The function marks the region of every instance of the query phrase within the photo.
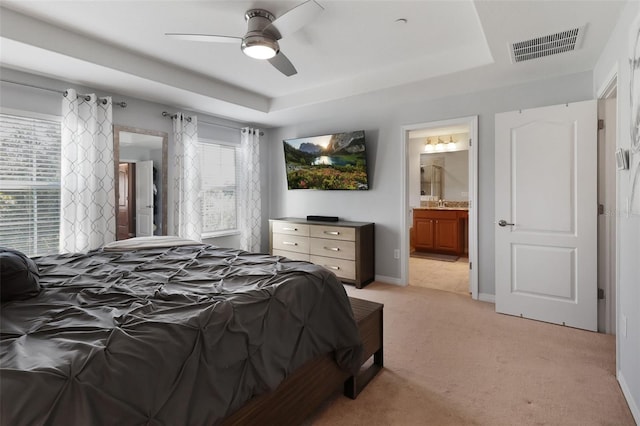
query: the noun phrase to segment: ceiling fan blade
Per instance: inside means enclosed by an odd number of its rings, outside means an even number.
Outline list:
[[[271,64],[282,73],[288,77],[297,74],[297,71],[293,65],[285,55],[281,51],[277,55],[272,58],[268,59]]]
[[[201,34],[177,33],[165,33],[166,36],[177,39],[189,41],[209,42],[228,43],[238,43],[239,40],[242,40],[242,37]]]
[[[266,27],[264,31],[271,31],[275,35],[277,40],[294,33],[307,24],[312,21],[324,11],[324,8],[318,4],[315,0],[307,0],[307,1],[293,8],[274,20],[271,24]]]

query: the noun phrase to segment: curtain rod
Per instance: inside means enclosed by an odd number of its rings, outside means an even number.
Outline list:
[[[163,111],[162,114],[163,117],[167,117],[173,119],[178,117],[178,114],[172,114],[165,111]],[[185,115],[184,114],[184,118],[189,122],[193,121],[192,120],[192,117]]]
[[[8,80],[0,79],[0,82],[23,86],[37,89],[51,92],[61,94],[66,97],[67,95],[67,91],[62,92],[58,90],[22,83]],[[126,109],[127,103],[123,101],[119,102],[113,102],[113,105],[116,105]],[[82,98],[86,101],[90,100],[90,97],[88,95],[84,95],[78,94],[78,96]],[[102,99],[102,103],[104,104],[106,103],[106,99]]]
[[[200,119],[199,123],[203,123],[208,125],[220,127],[227,128],[235,130],[243,130],[243,128],[232,126],[215,123],[201,120]],[[260,136],[263,136],[265,132],[261,131],[260,131]]]
[[[18,85],[37,89],[51,92],[61,94],[66,97],[67,95],[67,91],[62,92],[58,90],[13,81],[8,80],[0,79],[0,82]],[[237,130],[242,130],[242,128],[226,125],[200,120],[199,123],[215,126]],[[113,104],[119,106],[123,108],[127,108],[127,103],[123,101],[119,102],[113,102]],[[171,114],[163,110],[162,116],[167,117],[174,118],[177,114]],[[87,101],[91,98],[87,95],[78,94],[78,96],[84,98],[85,101]],[[260,131],[260,136],[264,135],[264,131]],[[190,123],[191,117],[187,116],[187,119]],[[107,101],[103,99],[103,105]]]
[[[198,120],[199,125],[200,124],[204,124],[225,128],[236,130],[243,130],[243,128],[232,126],[215,123],[202,120]],[[177,114],[171,114],[163,110],[162,115],[164,117],[168,117],[173,119],[173,118],[177,117]],[[186,117],[187,121],[191,122],[191,117],[187,116]],[[260,136],[264,136],[264,132],[260,131]]]
[[[90,101],[91,99],[90,95],[77,94],[78,97],[85,101]],[[125,109],[127,105],[126,102],[113,102],[114,105],[117,105]],[[106,98],[97,97],[98,101],[104,105],[108,102]],[[63,94],[64,98],[68,96],[68,91],[65,91]]]

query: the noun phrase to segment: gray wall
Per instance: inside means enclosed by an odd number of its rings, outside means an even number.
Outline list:
[[[628,212],[627,200],[631,198],[631,187],[632,171],[626,170],[617,172],[618,189],[616,218],[617,224],[617,252],[618,258],[617,273],[618,279],[617,328],[617,354],[618,358],[617,375],[622,389],[626,396],[637,423],[640,423],[640,233],[640,211]],[[629,63],[632,22],[640,19],[640,2],[630,1],[626,6],[614,31],[594,70],[594,91],[597,97],[599,89],[604,85],[613,68],[617,68],[617,91],[618,147],[630,150],[631,144],[630,127],[632,123],[630,104],[631,95],[630,88],[630,68]],[[640,163],[640,152],[632,154],[630,163]],[[640,185],[636,190],[635,196],[640,198]],[[640,101],[637,90],[635,96],[636,102]],[[626,321],[626,335],[624,330]]]
[[[296,125],[271,130],[263,137],[262,149],[263,251],[268,251],[268,219],[282,216],[335,215],[347,220],[376,222],[376,275],[391,282],[399,282],[401,275],[400,261],[393,258],[393,249],[400,248],[402,216],[405,208],[401,205],[402,169],[401,147],[402,141],[401,126],[475,115],[479,115],[479,185],[478,204],[479,226],[479,289],[482,294],[494,295],[493,180],[493,162],[494,113],[588,99],[592,98],[592,73],[585,72],[577,74],[520,85],[443,98],[388,105],[385,100],[390,89],[322,104],[303,107],[297,113],[304,118]],[[371,190],[359,192],[287,190],[281,139],[357,129],[365,129]],[[99,96],[112,95],[115,101],[127,101],[128,108],[113,107],[114,124],[168,132],[169,136],[169,182],[173,176],[171,161],[173,150],[171,121],[161,116],[162,111],[175,112],[176,108],[129,97],[97,91]],[[60,94],[2,82],[1,106],[59,116],[61,107]],[[90,88],[2,68],[2,79],[21,82],[63,91],[72,86],[82,92],[96,92]],[[239,131],[205,125],[204,121],[236,126],[241,124],[199,114],[199,135],[206,138],[239,141]],[[237,244],[237,238],[231,237],[209,243],[231,246]],[[172,225],[173,194],[169,190],[169,230]]]
[[[499,112],[593,99],[591,71],[558,78],[552,78],[525,84],[433,100],[413,101],[398,105],[387,105],[386,100],[391,89],[323,104],[304,107],[299,115],[308,118],[294,126],[272,129],[268,138],[268,155],[264,159],[269,170],[269,217],[320,215],[335,215],[347,220],[376,222],[376,275],[383,280],[399,282],[401,275],[401,261],[393,258],[393,249],[400,248],[404,208],[402,204],[402,139],[401,126],[478,115],[479,119],[478,153],[479,157],[479,192],[478,196],[479,236],[479,292],[488,296],[494,293],[494,114]],[[365,129],[371,189],[363,192],[332,191],[287,190],[282,143],[283,139],[358,129]],[[402,256],[407,256],[406,249],[402,248]]]
[[[173,224],[173,212],[174,198],[171,189],[174,173],[172,161],[173,157],[173,138],[172,121],[162,116],[163,111],[174,113],[180,111],[177,107],[158,104],[139,99],[106,92],[67,82],[47,78],[10,69],[0,68],[0,76],[2,80],[31,85],[54,90],[51,91],[28,87],[23,85],[4,82],[0,83],[0,107],[51,115],[61,116],[62,94],[67,88],[73,88],[82,93],[95,93],[99,96],[112,96],[114,103],[122,101],[127,102],[127,107],[123,108],[113,105],[113,124],[127,126],[150,130],[167,132],[169,136],[168,157],[169,161],[168,170],[168,227],[170,235]],[[203,121],[227,126],[242,127],[244,124],[209,116],[202,114],[188,114],[198,116],[199,123],[198,132],[199,136],[210,139],[239,143],[241,133],[237,130],[207,124]],[[237,236],[225,237],[205,240],[209,243],[229,247],[238,247],[239,241]]]

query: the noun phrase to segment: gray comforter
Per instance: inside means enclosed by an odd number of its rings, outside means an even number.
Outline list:
[[[341,368],[356,372],[361,361],[361,346],[358,332],[344,287],[331,272],[309,263],[209,246],[188,246],[120,252],[95,251],[85,255],[58,255],[35,258],[41,272],[42,293],[28,300],[3,303],[0,310],[0,425],[207,425],[215,423],[241,406],[251,397],[275,388],[289,374],[316,355],[333,352]]]

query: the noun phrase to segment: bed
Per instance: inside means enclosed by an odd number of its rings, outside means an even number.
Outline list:
[[[310,263],[189,242],[179,245],[148,244],[141,247],[125,243],[84,254],[51,255],[34,259],[40,272],[40,294],[25,300],[3,302],[0,311],[0,424],[45,424],[49,425],[92,424],[206,425],[253,422],[280,404],[280,415],[305,402],[299,398],[310,393],[314,401],[326,397],[344,378],[357,373],[362,363],[362,344],[346,292],[333,273]],[[278,398],[284,388],[289,405]]]

